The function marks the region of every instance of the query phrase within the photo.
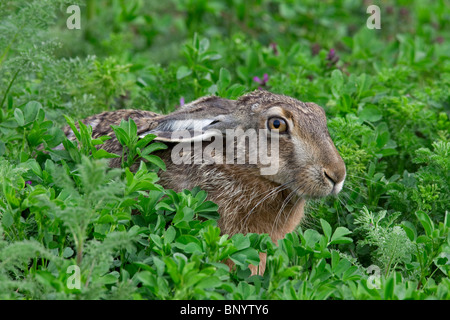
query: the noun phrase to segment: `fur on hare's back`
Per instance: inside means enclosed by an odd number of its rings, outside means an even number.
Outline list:
[[[175,190],[191,189],[197,186],[208,192],[208,198],[218,204],[220,216],[218,224],[223,233],[231,234],[242,233],[268,233],[274,241],[283,238],[287,232],[292,232],[302,219],[304,206],[306,199],[336,194],[341,190],[346,174],[345,165],[330,137],[327,127],[325,113],[322,108],[313,103],[304,103],[293,98],[264,91],[258,90],[241,97],[237,100],[229,100],[214,96],[204,97],[188,104],[168,115],[163,115],[141,110],[121,110],[101,113],[85,119],[84,124],[92,126],[94,137],[107,135],[113,137],[102,146],[108,151],[121,154],[122,149],[113,132],[110,125],[118,125],[122,119],[133,118],[138,128],[138,135],[142,137],[148,134],[156,134],[155,140],[162,141],[168,145],[168,149],[155,152],[166,162],[167,170],[159,173],[161,186]],[[278,138],[279,146],[277,151],[270,156],[276,156],[278,167],[277,172],[261,175],[261,169],[268,165],[260,162],[229,163],[225,158],[230,150],[236,153],[239,147],[237,143],[230,149],[225,148],[222,155],[213,153],[216,161],[207,163],[197,164],[195,160],[188,164],[174,164],[171,151],[180,143],[193,145],[199,141],[204,151],[216,138],[225,141],[230,130],[246,133],[253,129],[261,139],[261,132],[266,132],[267,148],[271,153],[272,137]],[[245,159],[248,160],[252,148],[250,144],[245,145]],[[112,159],[111,166],[116,167],[120,166],[120,159]],[[195,159],[194,151],[191,147],[192,154],[183,155]],[[68,127],[66,133],[72,139],[73,134]],[[188,132],[190,135],[176,135],[180,131]],[[223,161],[217,161],[221,156]]]

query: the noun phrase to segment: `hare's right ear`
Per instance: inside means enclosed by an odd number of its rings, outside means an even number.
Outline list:
[[[215,97],[206,97],[198,100],[184,107],[178,111],[158,119],[151,129],[143,130],[139,133],[140,139],[149,134],[156,134],[155,140],[167,142],[189,142],[209,140],[213,136],[225,135],[225,129],[234,129],[240,124],[235,114],[235,105],[234,101]]]

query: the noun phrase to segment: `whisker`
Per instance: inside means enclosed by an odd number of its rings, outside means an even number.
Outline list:
[[[257,207],[264,201],[270,197],[278,193],[287,189],[289,184],[295,181],[295,179],[292,180],[278,186],[273,189],[255,205],[241,220],[242,228],[244,228],[247,224],[247,222],[250,216]]]
[[[271,232],[272,234],[275,227],[276,226],[277,226],[279,218],[280,218],[286,206],[290,201],[291,199],[302,186],[298,186],[297,188],[292,191],[291,192],[286,198],[283,202],[283,203],[275,218],[274,223],[273,223]]]
[[[348,204],[344,203],[343,199],[342,199],[339,197],[337,197],[338,201],[340,202],[342,206],[347,207],[345,206]]]
[[[359,180],[360,179],[372,182],[378,182],[372,179],[356,175],[354,175],[347,173],[346,175],[349,177],[355,178]]]
[[[356,191],[356,190],[352,188],[347,185],[347,186],[344,185],[343,189],[347,189],[355,193],[361,193],[361,191]]]
[[[296,206],[299,201],[303,199],[302,196],[304,193],[303,191],[300,195],[296,195],[298,196],[296,200],[293,205],[289,211],[287,217],[286,215],[286,219],[290,219],[289,218],[293,210]]]
[[[255,196],[253,196],[251,200],[255,199],[256,198],[267,193],[270,193],[277,189],[285,186],[295,181],[295,179],[294,179],[290,181],[289,181],[278,186],[272,189],[266,190],[262,192],[255,194]]]

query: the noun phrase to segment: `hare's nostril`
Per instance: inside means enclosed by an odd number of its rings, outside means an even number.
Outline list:
[[[331,194],[338,194],[342,189],[344,183],[345,177],[345,171],[343,176],[341,176],[341,172],[339,171],[333,171],[335,170],[328,171],[324,169],[323,171],[324,177],[330,181],[332,185],[332,189]]]
[[[323,172],[325,177],[331,182],[332,182],[333,186],[336,184],[336,180],[331,177],[327,172],[325,169]]]

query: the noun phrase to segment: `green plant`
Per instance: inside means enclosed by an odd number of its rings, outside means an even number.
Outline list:
[[[450,34],[446,24],[450,13],[445,1],[414,0],[407,4],[389,0],[379,4],[382,11],[382,30],[367,29],[365,7],[358,1],[325,2],[305,1],[167,1],[65,1],[0,1],[0,299],[450,299],[448,213],[450,182],[449,172]],[[175,192],[158,185],[158,172],[166,166],[153,152],[167,148],[149,135],[140,140],[134,120],[123,121],[112,129],[123,150],[121,154],[108,153],[101,148],[109,137],[92,138],[92,128],[78,120],[102,111],[123,108],[144,109],[167,114],[187,102],[212,93],[231,100],[259,88],[317,103],[324,108],[331,137],[345,162],[348,170],[343,190],[335,197],[308,201],[302,226],[275,244],[266,234],[224,235],[217,226],[218,208],[200,188]],[[67,5],[80,5],[82,30],[66,29]],[[259,265],[260,254],[267,254],[266,274],[251,276],[248,265]],[[74,131],[71,141],[64,136],[63,125],[67,125]],[[114,158],[121,161],[120,169],[111,169],[107,162]],[[235,263],[231,270],[226,261]]]

